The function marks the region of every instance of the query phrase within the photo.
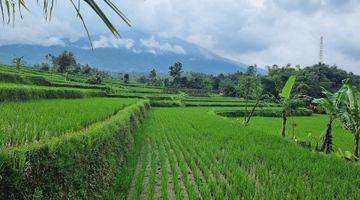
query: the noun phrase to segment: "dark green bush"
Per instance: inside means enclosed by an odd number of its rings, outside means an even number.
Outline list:
[[[0,75],[0,82],[7,83],[12,83],[29,84],[46,86],[50,86],[52,84],[44,78],[45,77],[37,76],[27,76],[29,75],[22,76],[18,74],[12,73],[7,73],[1,72]]]
[[[47,81],[44,77],[38,76],[26,76],[25,79],[28,80],[31,84],[43,86],[51,86],[51,82]]]
[[[18,75],[11,73],[5,73],[1,72],[0,75],[0,82],[13,83],[26,83],[24,79]]]
[[[243,102],[212,102],[202,101],[204,102],[198,101],[189,101],[185,100],[185,106],[190,107],[245,107],[245,103]],[[268,103],[262,103],[257,106],[259,107],[278,107],[282,106],[280,104]],[[248,107],[250,107],[254,106],[255,103],[248,103]]]
[[[175,101],[165,100],[151,100],[150,103],[151,106],[154,107],[180,107],[184,105],[180,102],[182,101],[177,101],[173,100]]]
[[[272,117],[281,117],[282,115],[282,111],[280,110],[262,109],[263,110],[258,110],[254,112],[253,116]],[[242,117],[245,115],[245,111],[243,110],[236,110],[232,111],[217,111],[216,114],[226,117]],[[298,108],[294,113],[290,113],[287,115],[292,116],[290,115],[297,116],[311,116],[313,113],[313,111],[305,108]]]
[[[105,90],[109,89],[109,87],[104,85],[95,85],[87,84],[77,83],[73,83],[69,82],[71,83],[51,83],[51,86],[58,87],[69,87],[73,88],[90,89],[98,89]]]
[[[97,85],[101,84],[103,80],[103,78],[101,76],[97,75],[95,76],[94,76],[88,79],[86,82],[90,84]]]
[[[135,93],[124,93],[120,94],[114,94],[108,95],[109,97],[122,98],[138,98],[142,99],[157,100],[167,100],[171,101],[175,99],[177,97],[173,96],[163,96],[155,94],[136,93]]]
[[[142,102],[125,108],[108,120],[101,123],[94,124],[85,130],[75,133],[71,133],[44,141],[10,149],[6,149],[0,153],[0,199],[32,199],[33,196],[41,194],[42,199],[97,199],[103,189],[110,187],[116,174],[124,161],[124,157],[132,147],[134,138],[134,132],[146,115],[146,111],[149,107],[148,102]]]

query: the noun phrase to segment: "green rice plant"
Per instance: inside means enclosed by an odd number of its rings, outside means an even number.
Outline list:
[[[180,184],[178,178],[179,176],[176,167],[173,154],[171,153],[174,153],[170,150],[170,146],[167,140],[167,138],[162,138],[162,142],[163,142],[165,147],[168,159],[172,174],[173,179],[173,183],[175,192],[176,199],[184,199],[184,198],[181,192]]]
[[[120,110],[129,105],[136,103],[137,100],[129,99],[103,98],[92,98],[88,99],[83,99],[67,100],[63,99],[55,100],[43,100],[23,102],[10,102],[2,103],[0,107],[0,147],[7,148],[33,142],[37,142],[46,139],[59,136],[69,132],[73,132],[78,131],[96,122],[102,121],[115,114]]]
[[[211,198],[211,193],[205,181],[207,180],[206,174],[204,175],[195,161],[196,160],[192,157],[191,157],[190,153],[186,151],[179,141],[174,140],[175,142],[176,147],[174,148],[178,148],[180,152],[184,155],[184,157],[186,160],[186,162],[192,171],[196,183],[200,193],[203,198],[207,199]]]
[[[148,194],[148,199],[150,199],[150,200],[154,199],[155,188],[156,180],[156,173],[158,162],[158,157],[157,159],[158,151],[157,145],[154,145],[153,151],[151,152],[150,175],[149,181]],[[153,138],[151,136],[150,138],[150,139],[153,145],[155,142]]]
[[[36,86],[21,85],[13,84],[0,84],[0,102],[7,101],[22,101],[36,99],[46,99],[69,98],[76,98],[95,97],[106,96],[105,92],[97,90],[89,90],[66,88],[60,88],[62,89],[52,87]]]
[[[301,147],[287,138],[285,139],[278,135],[280,118],[268,118],[255,116],[252,121],[253,125],[245,127],[238,123],[236,118],[222,118],[210,112],[212,108],[202,107],[184,108],[156,108],[151,111],[149,118],[143,125],[143,129],[139,134],[151,135],[154,140],[169,149],[173,150],[174,154],[167,154],[167,160],[176,159],[183,178],[179,180],[179,185],[183,185],[190,199],[202,198],[231,199],[280,199],[284,198],[293,199],[355,199],[359,198],[358,178],[360,171],[357,164],[346,162],[332,154],[328,155],[315,153]],[[315,114],[311,116],[294,117],[299,125],[295,127],[298,133],[298,140],[306,138],[309,132],[316,133],[321,132],[321,127],[327,123],[327,116]],[[345,151],[352,147],[352,139],[348,132],[342,129],[338,121],[334,121],[334,146]],[[341,180],[341,184],[331,184]]]
[[[164,147],[162,143],[159,144],[160,154],[161,172],[162,177],[161,182],[161,198],[167,200],[165,199],[169,199],[168,186],[168,176],[166,162],[166,155]]]
[[[135,192],[134,199],[139,199],[141,198],[141,194],[144,189],[143,187],[143,183],[146,171],[146,169],[148,162],[149,144],[147,141],[144,145],[141,155],[141,166],[140,170],[137,175],[136,179],[135,188]]]
[[[2,167],[0,170],[0,199],[29,199],[35,196],[41,195],[41,199],[82,199],[90,197],[100,197],[100,194],[113,183],[115,175],[124,164],[124,158],[130,151],[134,144],[134,132],[138,126],[134,119],[140,122],[144,120],[147,108],[149,107],[146,102],[139,102],[125,108],[107,120],[100,123],[96,123],[78,132],[67,134],[30,144],[3,150],[0,154],[0,163]]]
[[[198,197],[198,195],[195,190],[194,186],[190,181],[189,174],[188,176],[187,164],[185,160],[184,156],[179,150],[173,141],[174,140],[169,140],[170,145],[173,150],[174,148],[174,152],[177,162],[178,160],[178,166],[179,166],[183,177],[183,181],[186,188],[186,192],[188,195],[190,199],[197,199]]]

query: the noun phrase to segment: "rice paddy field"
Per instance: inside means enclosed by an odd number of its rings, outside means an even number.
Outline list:
[[[243,117],[235,115],[219,115],[223,112],[244,112],[245,103],[243,99],[217,96],[199,97],[163,93],[163,88],[133,84],[127,84],[107,78],[102,85],[92,85],[85,83],[86,77],[81,76],[73,77],[71,81],[66,81],[64,75],[53,72],[39,72],[26,67],[19,72],[7,66],[0,66],[0,155],[0,199],[154,199],[360,199],[360,165],[339,156],[340,152],[353,151],[353,136],[335,121],[333,128],[334,152],[330,154],[320,153],[313,148],[321,143],[320,137],[326,126],[328,116],[313,113],[305,108],[296,116],[288,116],[287,137],[280,137],[281,119],[279,115],[281,109],[280,104],[262,101],[257,109],[260,114],[255,115],[248,126],[242,125]],[[311,149],[300,144],[300,140],[311,144]],[[255,103],[251,100],[248,104],[250,110]],[[260,112],[271,112],[266,117]]]
[[[74,132],[86,127],[96,122],[105,120],[107,118],[115,114],[125,107],[135,103],[136,99],[102,98],[89,98],[85,99],[67,99],[41,100],[22,102],[7,102],[0,105],[0,147],[9,147],[40,140],[61,135],[68,132]]]
[[[139,141],[128,168],[118,175],[118,184],[113,189],[113,197],[121,199],[358,199],[360,195],[360,170],[359,165],[342,160],[333,155],[326,155],[313,152],[279,136],[278,119],[255,117],[252,126],[244,127],[235,119],[225,119],[213,114],[208,108],[157,108],[152,110],[148,119],[138,133]],[[311,127],[307,130],[316,133],[321,133],[326,120],[324,116],[315,115],[311,117],[296,117],[300,127]],[[351,147],[351,137],[336,127],[336,138],[334,139],[336,146],[344,148]],[[300,137],[306,137],[307,131],[301,128],[297,128]]]

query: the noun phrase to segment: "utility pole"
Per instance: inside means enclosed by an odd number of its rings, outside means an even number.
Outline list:
[[[324,43],[323,36],[321,36],[320,41],[320,46],[319,59],[319,63],[322,64],[323,64],[324,54]]]

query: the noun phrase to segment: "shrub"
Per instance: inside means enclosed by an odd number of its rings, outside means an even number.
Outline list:
[[[128,151],[132,148],[133,142],[134,131],[145,117],[146,111],[149,106],[147,102],[143,102],[127,107],[108,120],[101,123],[97,123],[82,131],[65,135],[45,141],[42,141],[19,147],[4,150],[0,155],[0,199],[30,199],[35,195],[41,195],[43,199],[83,199],[89,197],[98,197],[102,190],[110,186]]]
[[[180,107],[184,105],[180,102],[182,101],[177,101],[173,100],[175,101],[165,100],[151,100],[150,103],[151,106],[156,107]]]
[[[38,85],[49,86],[52,84],[43,77],[39,76],[22,76],[18,74],[12,73],[5,73],[1,72],[0,75],[0,82],[8,83],[12,83],[29,84]]]
[[[282,110],[277,110],[265,109],[261,109],[263,110],[259,110],[255,111],[253,115],[255,116],[270,117],[281,117],[282,115]],[[245,111],[243,110],[236,110],[232,111],[217,111],[216,114],[226,117],[243,117],[245,113]],[[292,115],[296,116],[311,116],[313,112],[313,111],[308,109],[302,108],[298,108],[295,113],[292,113]],[[291,117],[291,114],[289,114],[290,115]]]
[[[101,84],[103,80],[101,76],[97,75],[95,76],[94,76],[90,78],[86,81],[87,83],[96,85]]]

